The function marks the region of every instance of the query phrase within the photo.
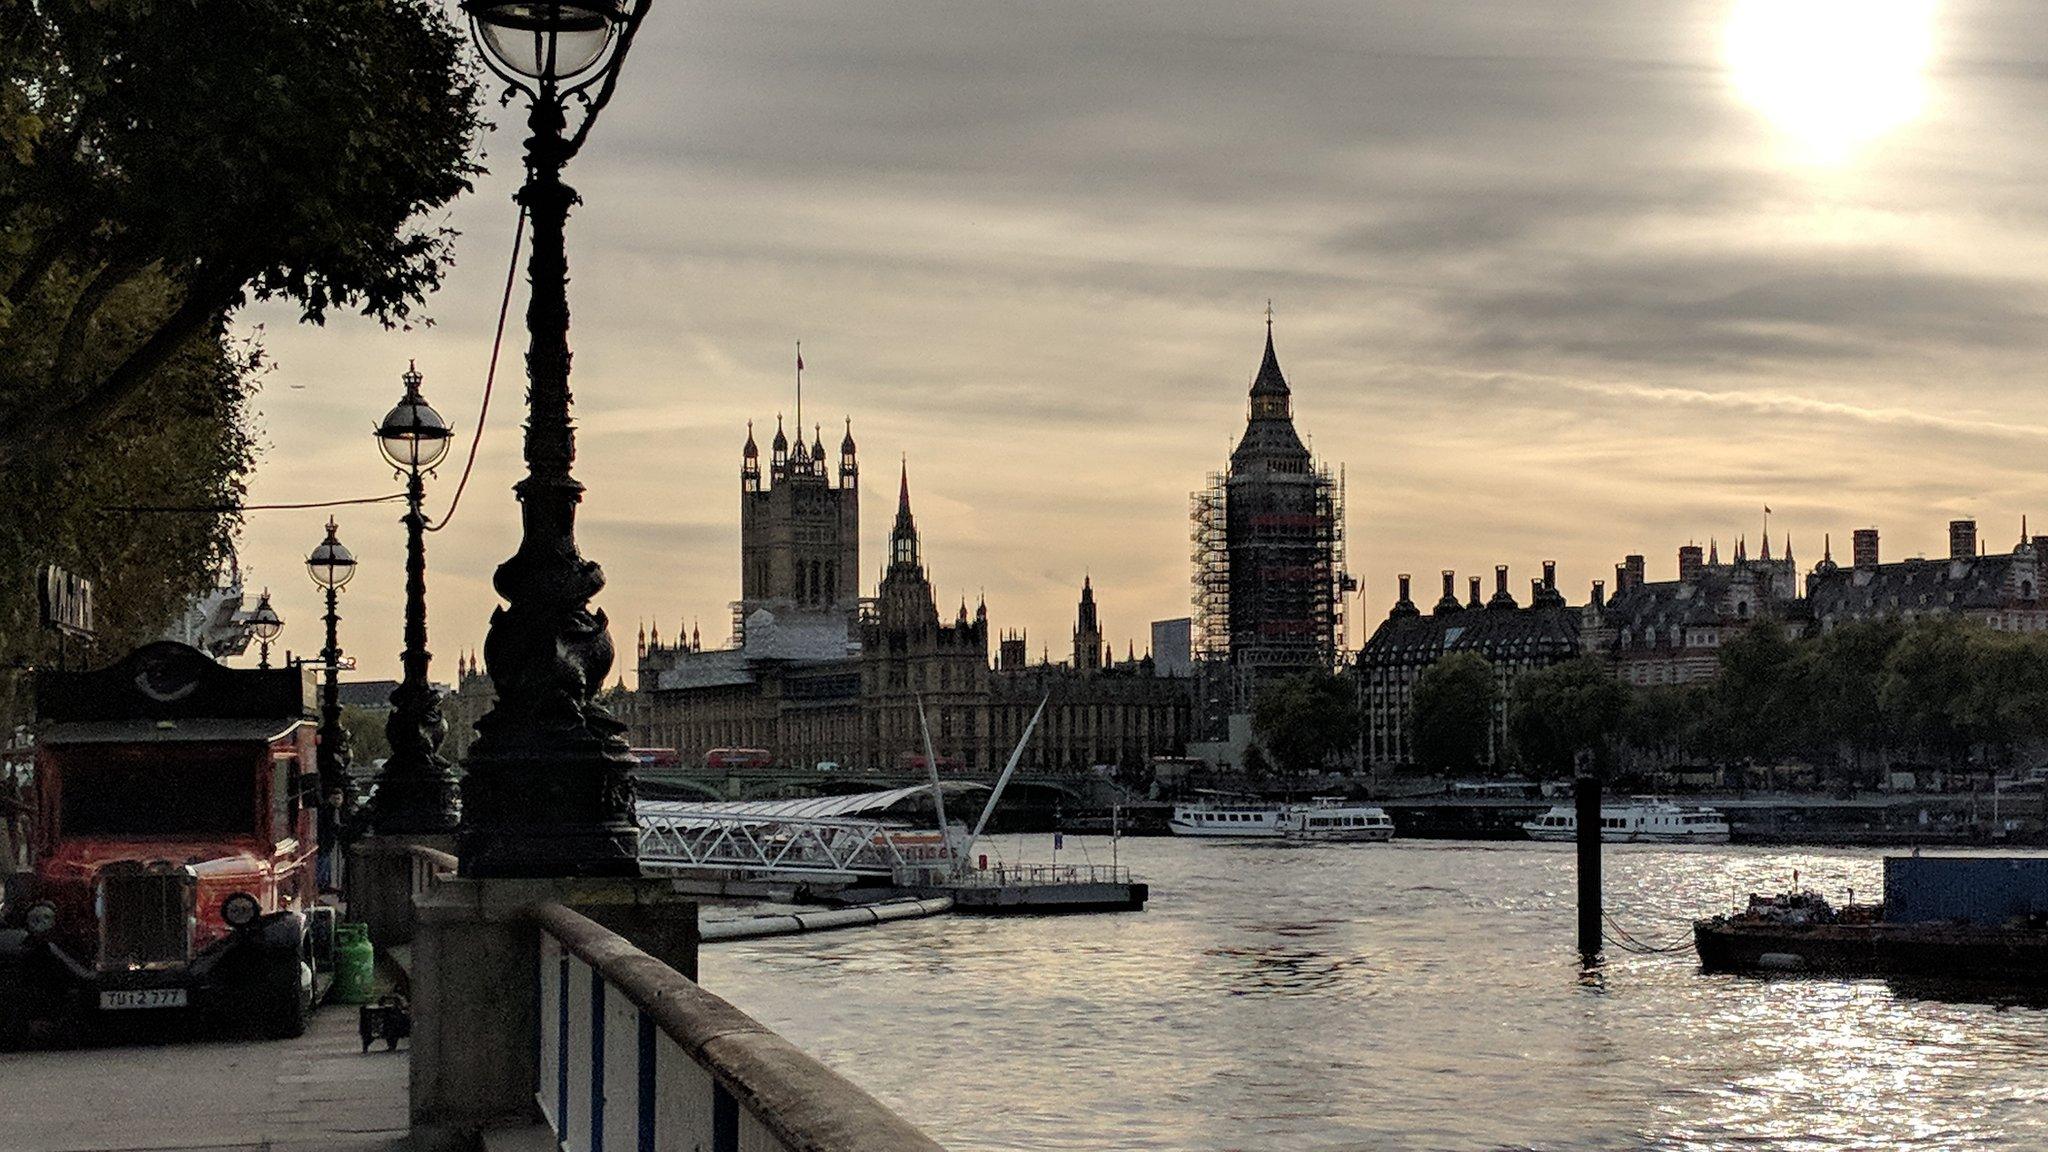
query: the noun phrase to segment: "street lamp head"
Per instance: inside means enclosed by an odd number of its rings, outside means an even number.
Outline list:
[[[517,75],[556,85],[581,75],[597,65],[627,15],[624,0],[463,0],[461,7],[469,15],[485,52],[497,65]]]
[[[258,640],[266,644],[276,639],[280,633],[284,623],[271,604],[270,594],[266,588],[261,594],[257,605],[250,615],[248,625],[251,634]]]
[[[411,365],[403,377],[405,393],[400,402],[386,415],[376,431],[380,452],[399,471],[431,471],[446,454],[452,432],[446,422],[423,398],[420,392],[421,376]]]
[[[306,562],[309,573],[316,584],[323,588],[338,589],[345,585],[354,575],[357,563],[351,552],[339,542],[336,534],[337,524],[330,518],[325,539],[312,551]]]

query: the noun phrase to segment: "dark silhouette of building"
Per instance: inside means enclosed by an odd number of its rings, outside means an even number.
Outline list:
[[[809,448],[801,441],[801,428],[792,449],[778,420],[765,486],[750,422],[741,471],[741,598],[736,616],[739,624],[757,608],[835,611],[850,619],[857,609],[859,580],[859,490],[856,451],[849,420],[840,447],[837,486],[833,485],[820,433]]]
[[[643,633],[638,652],[639,688],[620,704],[638,746],[671,748],[692,765],[714,748],[764,748],[781,763],[922,771],[924,748],[920,702],[941,769],[985,773],[1000,765],[1042,699],[1047,709],[1024,762],[1036,770],[1082,770],[1096,764],[1129,764],[1182,751],[1189,736],[1192,680],[1156,675],[1150,658],[1114,661],[1103,640],[1092,581],[1085,579],[1076,613],[1072,664],[1029,663],[1023,632],[1004,634],[997,668],[990,667],[988,606],[960,604],[950,623],[940,616],[912,508],[906,463],[885,563],[873,598],[860,600],[844,581],[859,569],[854,451],[850,432],[842,448],[839,486],[828,486],[816,449],[784,452],[779,435],[769,489],[763,490],[751,435],[742,471],[743,585],[731,647],[706,650],[694,632],[672,646]]]
[[[1497,566],[1494,596],[1480,605],[1476,576],[1470,603],[1458,601],[1453,570],[1442,572],[1442,596],[1426,616],[1412,601],[1409,575],[1399,576],[1399,597],[1387,618],[1361,648],[1356,663],[1361,713],[1363,751],[1366,765],[1373,769],[1404,767],[1413,764],[1413,687],[1423,671],[1447,655],[1471,651],[1490,663],[1499,689],[1489,735],[1489,762],[1496,762],[1507,745],[1507,710],[1515,681],[1523,674],[1578,656],[1580,617],[1556,588],[1555,562],[1545,561],[1541,580],[1532,581],[1531,602],[1520,606],[1508,588],[1508,567]]]
[[[1235,711],[1248,710],[1261,682],[1314,669],[1334,669],[1344,642],[1343,599],[1356,586],[1344,570],[1343,484],[1316,462],[1294,426],[1290,388],[1277,361],[1269,309],[1264,357],[1250,387],[1247,424],[1224,474],[1212,475],[1206,488],[1192,497],[1198,655],[1228,665]]]

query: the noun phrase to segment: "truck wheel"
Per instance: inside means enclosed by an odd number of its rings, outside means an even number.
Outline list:
[[[25,1047],[29,1039],[32,1016],[26,983],[17,972],[0,969],[0,1051],[17,1051]]]
[[[312,1004],[309,971],[301,955],[296,952],[274,958],[264,986],[262,1014],[260,1022],[265,1035],[275,1040],[300,1037],[307,1030]]]

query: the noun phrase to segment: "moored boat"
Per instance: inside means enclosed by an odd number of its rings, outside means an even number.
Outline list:
[[[1381,808],[1352,803],[1341,797],[1317,797],[1309,805],[1289,805],[1283,809],[1279,819],[1280,833],[1284,839],[1311,841],[1357,842],[1376,842],[1390,840],[1395,832],[1393,821]]]
[[[1683,806],[1655,797],[1639,797],[1622,804],[1604,805],[1601,810],[1603,843],[1728,843],[1731,829],[1724,814],[1715,809],[1698,806]],[[1560,805],[1521,825],[1531,839],[1542,841],[1571,841],[1577,837],[1577,818],[1574,806]]]
[[[1896,976],[2048,988],[2048,860],[2036,857],[1910,857],[1886,858],[1884,903],[1834,906],[1816,892],[1796,888],[1775,896],[1752,895],[1744,908],[1694,923],[1694,943],[1704,972],[1807,973],[1847,976]]]
[[[1351,802],[1340,797],[1318,797],[1305,805],[1241,799],[1218,798],[1176,805],[1168,827],[1176,835],[1217,838],[1252,838],[1344,842],[1368,842],[1392,839],[1395,829],[1392,821],[1382,808]]]

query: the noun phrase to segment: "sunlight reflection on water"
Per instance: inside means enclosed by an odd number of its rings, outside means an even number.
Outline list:
[[[1044,920],[943,918],[823,935],[705,947],[703,983],[865,1086],[957,1152],[1108,1149],[1705,1149],[2024,1148],[2048,1146],[2048,1072],[2041,1065],[2048,1011],[1917,997],[1882,983],[1701,977],[1691,954],[1613,957],[1594,986],[1581,986],[1572,949],[1572,858],[1569,845],[1262,845],[1126,839],[1121,858],[1154,886],[1144,914]],[[1880,852],[1616,846],[1607,860],[1609,907],[1637,938],[1658,943],[1684,936],[1690,916],[1719,912],[1745,893],[1785,888],[1792,872],[1838,901],[1851,886],[1866,900],[1881,889]],[[1104,841],[1070,836],[1068,856],[1108,858]],[[1050,846],[1039,839],[1024,854],[1043,860]]]

